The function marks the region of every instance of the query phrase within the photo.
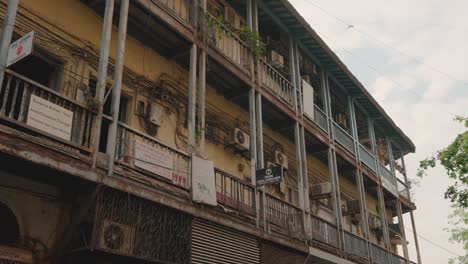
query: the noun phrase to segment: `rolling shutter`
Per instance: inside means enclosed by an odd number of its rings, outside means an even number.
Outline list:
[[[257,239],[255,237],[212,223],[198,219],[193,222],[192,235],[192,264],[260,264],[260,252]]]
[[[306,260],[306,255],[296,252],[292,250],[288,250],[282,247],[267,243],[262,243],[261,248],[261,263],[264,264],[304,264]]]

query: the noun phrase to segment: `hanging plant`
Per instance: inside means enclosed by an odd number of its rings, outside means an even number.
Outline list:
[[[255,57],[261,57],[265,55],[266,49],[266,45],[263,41],[261,37],[258,33],[259,32],[251,31],[248,26],[244,25],[241,28],[241,32],[242,36],[251,52],[253,53]]]

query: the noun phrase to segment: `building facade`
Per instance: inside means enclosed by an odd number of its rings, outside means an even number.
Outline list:
[[[416,150],[413,144],[340,60],[286,0],[34,0],[2,0],[0,6],[3,27],[1,43],[10,45],[8,58],[1,53],[0,98],[0,263],[352,263],[410,264],[413,257],[421,264],[420,256],[408,256],[408,236],[413,234],[418,249],[413,213],[417,206],[412,202],[403,156]],[[259,186],[257,170],[280,166],[281,181]],[[411,223],[403,223],[403,214],[410,214]],[[21,58],[30,45],[33,52]]]

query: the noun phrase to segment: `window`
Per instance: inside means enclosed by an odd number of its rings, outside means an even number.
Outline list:
[[[63,67],[62,63],[55,59],[44,51],[40,51],[35,54],[30,55],[15,63],[9,67],[9,69],[32,80],[36,82],[52,89],[56,91],[60,91],[62,71]]]

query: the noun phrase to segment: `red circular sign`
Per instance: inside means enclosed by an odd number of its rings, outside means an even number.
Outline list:
[[[16,54],[19,55],[21,54],[23,47],[21,44],[17,49],[17,50]]]

